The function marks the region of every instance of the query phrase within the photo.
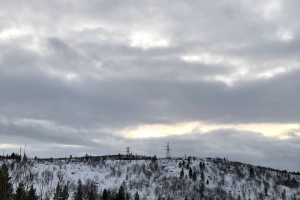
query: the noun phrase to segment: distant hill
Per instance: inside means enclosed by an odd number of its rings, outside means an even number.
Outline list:
[[[82,190],[83,199],[90,199],[92,194],[94,199],[103,199],[103,195],[109,199],[131,199],[147,199],[151,200],[164,199],[171,199],[175,200],[184,199],[192,200],[205,199],[247,199],[283,199],[300,200],[300,176],[299,172],[290,172],[231,161],[219,158],[200,158],[189,157],[186,159],[181,158],[163,159],[158,159],[154,157],[114,155],[112,156],[91,157],[52,159],[29,159],[25,162],[12,159],[5,162],[9,170],[9,173],[15,192],[20,182],[23,182],[25,190],[29,190],[30,185],[33,185],[36,190],[37,195],[43,197],[43,199],[53,199],[56,194],[60,191],[57,186],[68,188],[69,199],[71,199]],[[78,189],[79,179],[82,187]]]

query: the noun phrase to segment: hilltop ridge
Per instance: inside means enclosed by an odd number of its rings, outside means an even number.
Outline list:
[[[139,194],[140,199],[147,199],[151,200],[162,199],[245,199],[300,199],[300,172],[287,172],[287,171],[252,165],[220,158],[201,158],[191,157],[185,158],[158,159],[155,157],[136,156],[130,157],[123,155],[114,155],[110,156],[92,157],[88,156],[75,158],[47,159],[28,159],[25,163],[21,161],[11,160],[6,161],[14,188],[15,190],[21,181],[28,187],[32,184],[36,188],[37,194],[45,199],[53,199],[58,184],[62,186],[67,186],[70,200],[73,196],[77,189],[79,179],[81,180],[85,193],[93,189],[96,199],[101,199],[104,191],[110,191],[110,195],[117,194],[122,185],[129,199],[134,199],[135,193]]]

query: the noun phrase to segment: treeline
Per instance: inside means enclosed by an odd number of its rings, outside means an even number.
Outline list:
[[[74,157],[71,155],[67,158],[68,157],[60,158],[40,158],[36,157],[33,159],[40,161],[48,161],[52,162],[56,160],[59,161],[59,160],[63,161],[78,162],[96,161],[111,160],[157,160],[157,159],[156,155],[152,156],[138,155],[131,155],[133,154],[128,155],[124,155],[120,154],[112,155],[94,156],[89,155],[85,154],[87,155],[80,157]]]
[[[12,159],[21,160],[22,158],[22,156],[18,154],[13,152],[11,155],[8,155],[8,154],[5,156],[1,155],[3,156],[0,155],[0,159],[4,160],[7,159]]]
[[[94,182],[88,182],[84,184],[83,185],[81,181],[79,178],[76,190],[73,197],[74,200],[132,200],[130,199],[136,200],[140,200],[140,196],[137,190],[133,197],[131,193],[127,192],[126,184],[124,181],[119,188],[120,189],[113,189],[107,188],[109,189],[105,189],[101,192],[98,192]]]
[[[38,197],[36,193],[36,189],[33,186],[33,184],[30,185],[30,188],[25,188],[24,184],[21,181],[19,184],[15,192],[13,190],[13,186],[11,182],[11,177],[9,176],[7,164],[3,163],[0,170],[0,199],[3,200],[38,200]]]
[[[0,184],[1,192],[0,200],[30,200],[35,198],[48,200],[53,199],[58,200],[135,200],[139,199],[144,200],[155,197],[155,200],[200,199],[241,199],[246,200],[251,199],[288,199],[295,200],[299,199],[300,176],[288,172],[284,173],[236,162],[232,162],[227,159],[197,159],[193,157],[187,157],[187,159],[164,159],[158,160],[156,156],[150,157],[135,157],[139,161],[133,162],[128,159],[130,155],[122,155],[102,156],[99,162],[92,157],[87,155],[83,157],[73,158],[71,156],[65,161],[60,161],[56,162],[57,159],[51,159],[44,160],[36,158],[37,161],[27,160],[25,153],[20,162],[14,161],[9,161],[3,164],[0,172]],[[73,167],[80,169],[84,168],[96,175],[86,177],[74,175],[78,173]],[[121,181],[111,184],[110,179],[117,180]],[[73,175],[73,179],[68,178],[68,173]],[[98,173],[104,173],[105,175],[99,177]],[[34,185],[37,189],[38,193],[35,192]],[[11,189],[13,184],[15,189]],[[78,163],[69,163],[74,161]]]
[[[299,170],[298,172],[289,172],[286,170],[282,170],[270,168],[269,167],[257,166],[257,168],[265,170],[268,170],[280,173],[289,174],[287,173],[294,175],[300,175],[300,174]]]

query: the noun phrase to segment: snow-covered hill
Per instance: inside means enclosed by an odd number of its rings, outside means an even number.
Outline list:
[[[92,158],[82,161],[78,159],[44,160],[37,160],[29,159],[26,164],[21,164],[15,161],[6,161],[14,188],[18,186],[19,182],[25,183],[25,187],[29,187],[32,183],[36,189],[38,195],[43,196],[43,199],[53,199],[56,187],[58,183],[62,186],[67,185],[71,200],[75,191],[79,179],[82,181],[83,187],[87,192],[91,186],[101,200],[104,189],[117,192],[122,184],[132,200],[137,191],[141,199],[155,200],[159,198],[174,199],[233,199],[300,199],[300,177],[299,173],[294,173],[255,166],[250,165],[218,158],[204,158],[202,159],[189,157],[188,159],[177,158],[167,159],[123,160],[103,159],[93,160]]]

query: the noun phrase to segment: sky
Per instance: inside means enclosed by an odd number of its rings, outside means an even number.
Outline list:
[[[79,1],[63,0],[18,2],[1,0],[0,15],[0,148],[7,154],[18,151],[26,145],[26,153],[32,157],[62,157],[90,155],[102,155],[124,153],[128,146],[133,154],[166,156],[165,146],[170,142],[172,156],[181,157],[187,155],[202,157],[227,157],[231,160],[293,171],[300,171],[300,29],[299,14],[300,2],[293,0],[233,0],[225,1],[198,0],[176,1],[162,0],[129,1],[117,0],[93,0]]]

